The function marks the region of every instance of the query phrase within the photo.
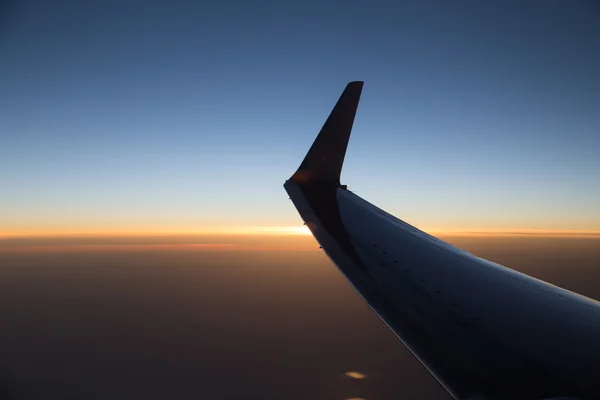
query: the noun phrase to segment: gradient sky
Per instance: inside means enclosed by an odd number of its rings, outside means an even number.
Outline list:
[[[600,230],[600,6],[594,1],[369,1],[219,1],[64,1],[22,0],[3,8],[0,30],[0,234],[191,231],[226,226],[294,226],[302,223],[281,185],[297,167],[348,80],[366,81],[342,178],[359,195],[412,224],[428,230]]]

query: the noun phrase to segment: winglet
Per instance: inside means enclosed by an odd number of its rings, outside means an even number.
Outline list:
[[[291,178],[295,182],[302,183],[325,182],[340,185],[340,176],[347,147],[355,116],[363,85],[363,81],[355,81],[349,83],[346,87],[300,166]]]

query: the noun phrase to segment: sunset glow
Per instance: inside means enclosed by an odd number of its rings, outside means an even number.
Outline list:
[[[99,236],[122,237],[128,237],[137,236],[141,237],[150,236],[173,235],[293,235],[311,235],[310,230],[305,226],[300,225],[296,226],[229,226],[216,226],[192,228],[149,228],[145,229],[125,228],[117,229],[111,228],[99,229],[66,228],[60,229],[48,229],[0,231],[0,239],[4,238],[27,237],[35,237],[88,236],[95,237]]]
[[[40,237],[146,237],[169,236],[312,236],[311,232],[307,226],[300,225],[296,226],[277,226],[218,226],[197,228],[149,229],[144,230],[128,229],[90,229],[86,230],[76,229],[28,230],[0,231],[0,239]],[[600,237],[600,230],[537,229],[442,229],[419,227],[418,228],[434,236],[540,236],[563,237]]]

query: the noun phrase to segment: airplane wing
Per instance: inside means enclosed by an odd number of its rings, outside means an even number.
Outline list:
[[[350,82],[345,89],[300,166],[284,186],[300,215],[328,256],[368,305],[444,388],[456,399],[600,399],[600,303],[478,257],[431,236],[369,203],[340,184],[340,175],[362,88],[364,82]]]

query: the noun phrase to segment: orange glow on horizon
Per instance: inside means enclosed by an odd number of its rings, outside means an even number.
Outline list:
[[[106,252],[159,251],[207,251],[211,252],[244,251],[318,251],[318,246],[306,226],[249,226],[247,227],[225,227],[218,229],[208,229],[188,231],[172,231],[120,232],[84,233],[63,231],[59,233],[46,232],[35,234],[22,234],[0,235],[0,253],[51,252]]]
[[[197,244],[61,244],[16,246],[0,248],[0,252],[9,253],[69,253],[92,252],[127,252],[150,251],[209,251],[213,252],[244,251],[266,251],[271,252],[275,251],[279,252],[302,251],[319,251],[316,246],[264,245],[242,244],[233,243],[213,244],[199,243]]]
[[[423,230],[432,235],[447,236],[476,236],[480,237],[485,236],[529,236],[552,237],[596,237],[600,238],[600,230],[576,230],[554,229],[497,229],[493,230],[489,229],[470,229],[468,230]]]
[[[319,252],[319,246],[307,226],[249,226],[245,227],[222,227],[218,229],[211,229],[163,232],[159,231],[131,232],[74,233],[66,231],[58,233],[47,232],[35,234],[22,234],[0,235],[0,253],[106,252],[165,251],[208,252],[251,251],[284,252],[304,251]],[[507,230],[479,230],[449,231],[441,231],[428,230],[429,233],[442,239],[452,241],[452,237],[490,238],[495,237],[531,237],[600,239],[600,231],[564,230],[525,230],[521,229]]]
[[[32,238],[87,237],[91,238],[110,237],[116,238],[121,237],[212,236],[222,237],[227,236],[312,236],[311,231],[304,225],[292,226],[274,225],[266,226],[217,226],[196,228],[170,229],[148,229],[144,230],[136,229],[90,229],[86,230],[76,229],[45,229],[26,231],[27,230],[0,231],[0,239]],[[535,229],[435,229],[419,228],[434,236],[534,236],[557,237],[600,237],[600,230]]]
[[[85,230],[81,229],[41,229],[34,231],[21,230],[5,231],[0,231],[0,239],[13,238],[42,237],[132,237],[165,236],[198,235],[204,236],[207,235],[274,235],[278,236],[283,235],[311,235],[310,230],[305,226],[286,226],[274,225],[272,226],[215,226],[196,228],[182,228],[162,229],[158,228],[142,230],[138,229],[89,229]]]

